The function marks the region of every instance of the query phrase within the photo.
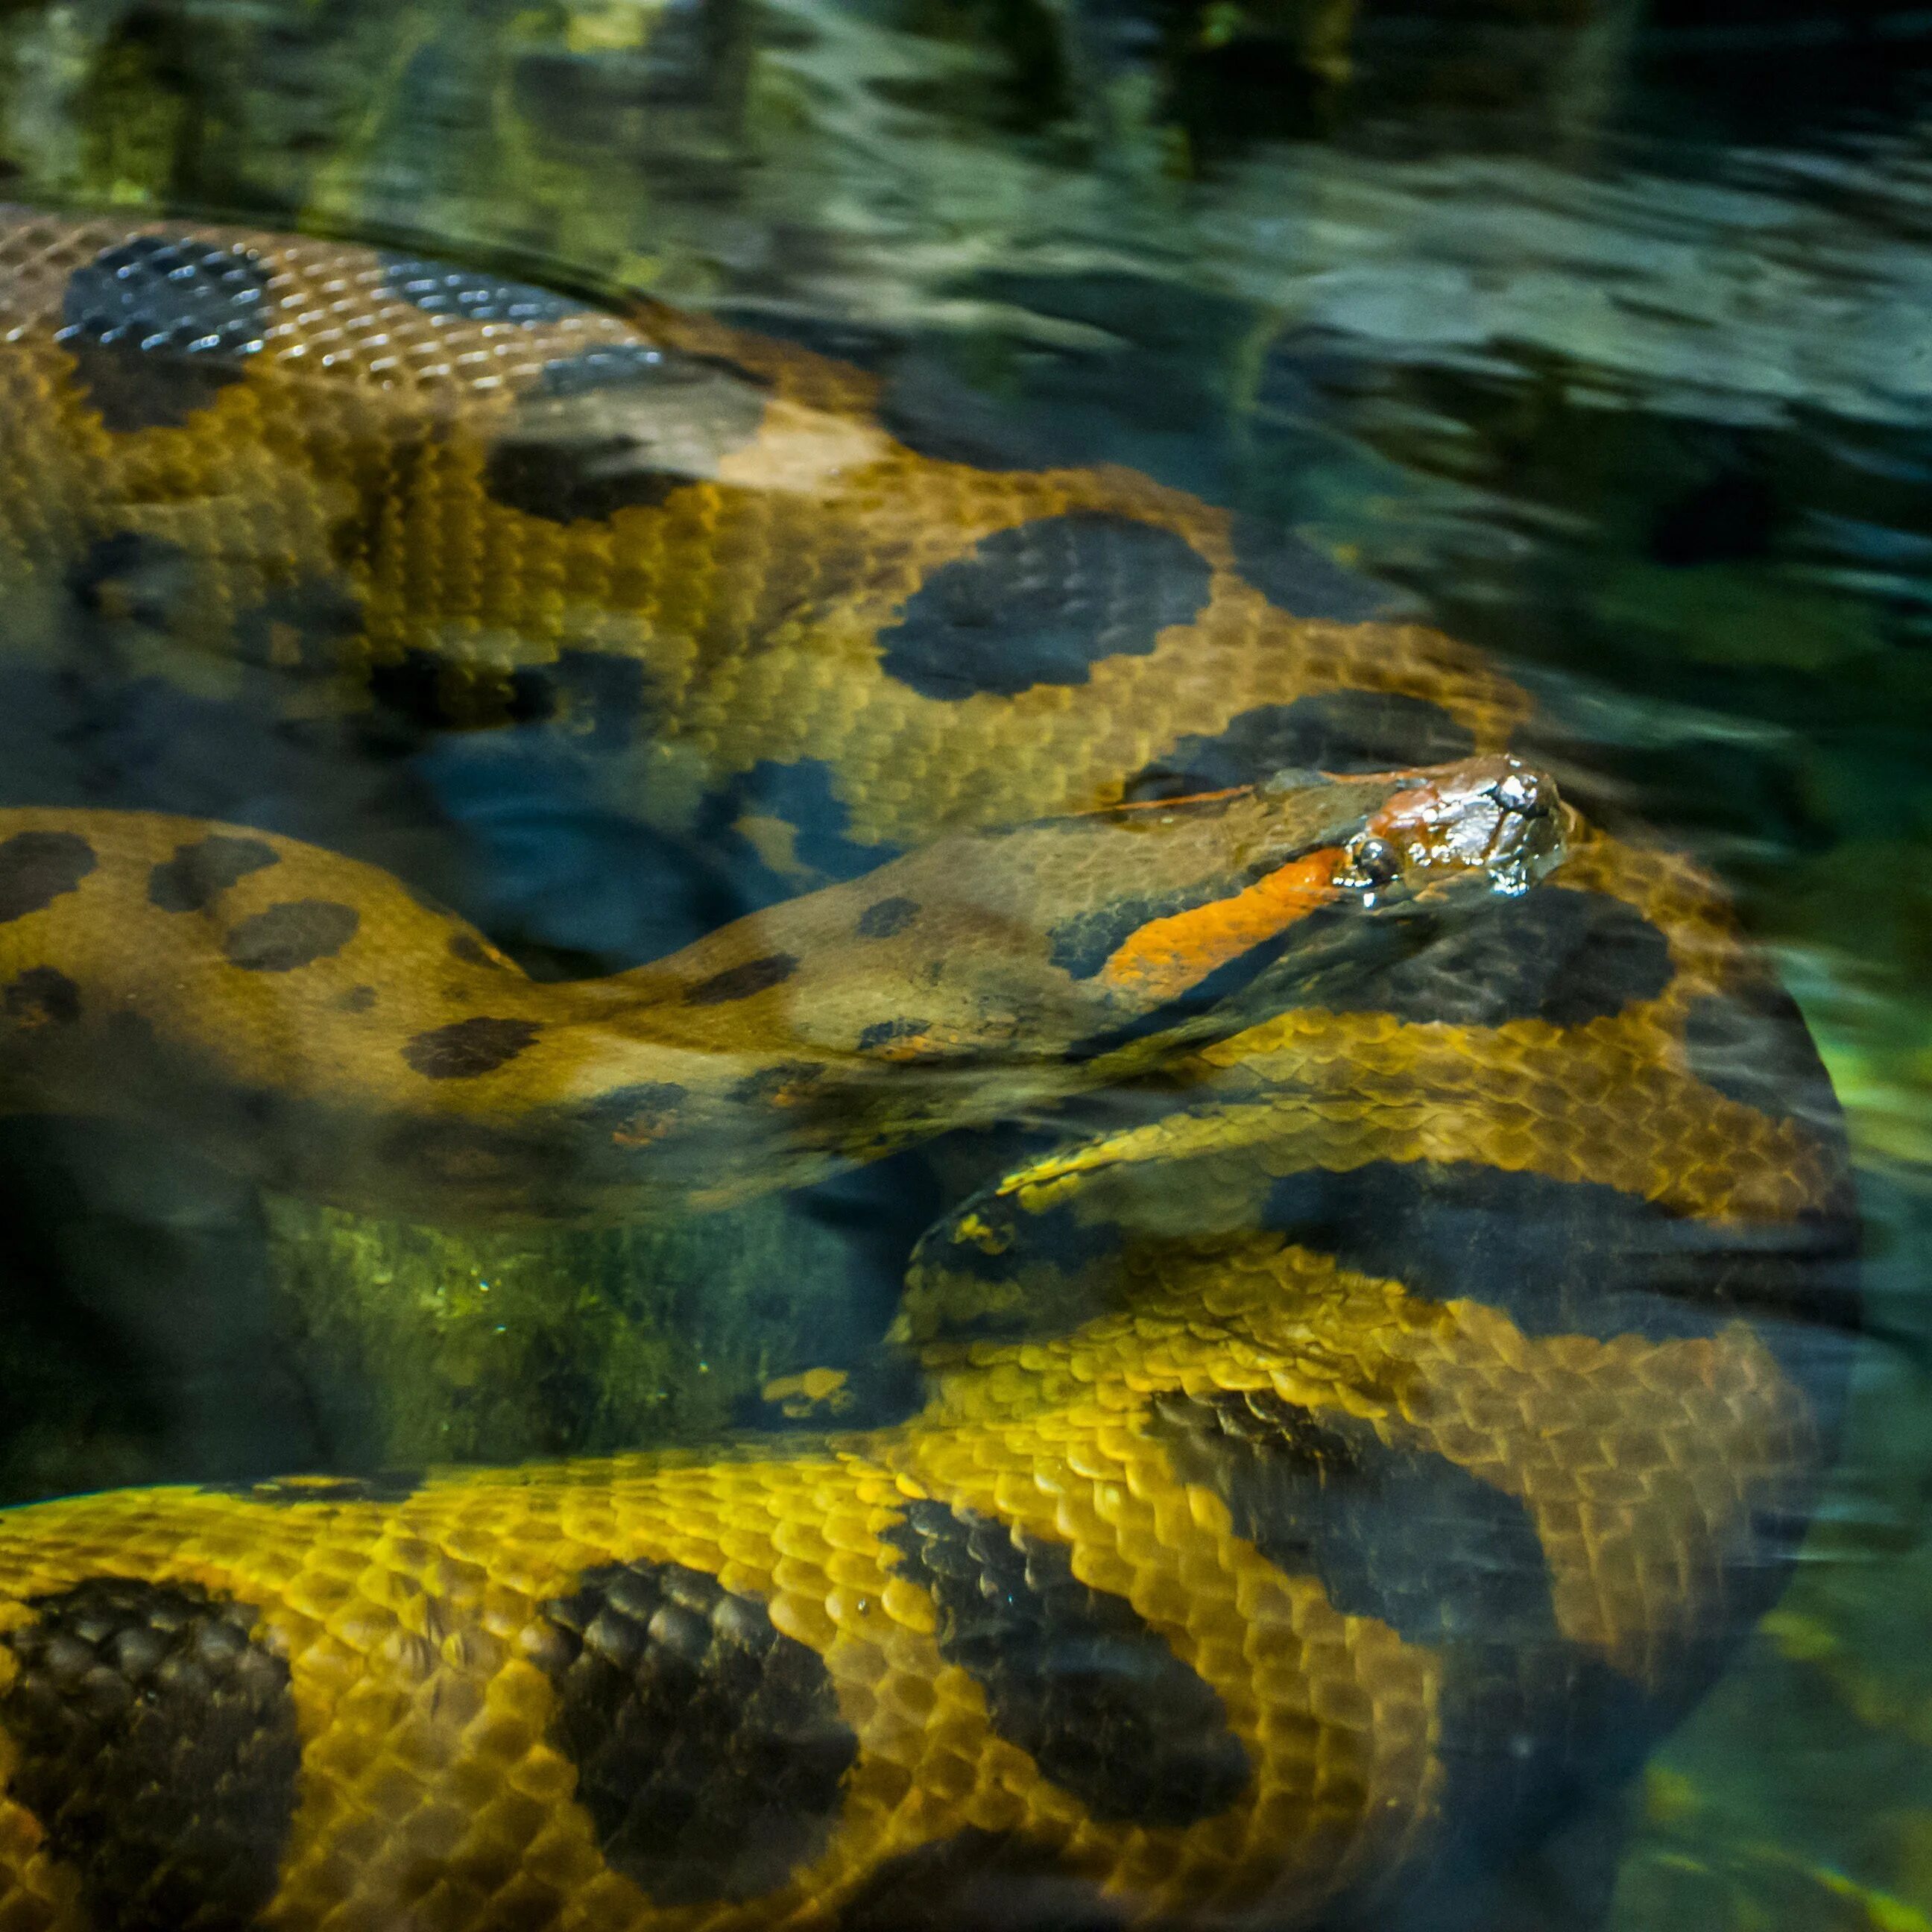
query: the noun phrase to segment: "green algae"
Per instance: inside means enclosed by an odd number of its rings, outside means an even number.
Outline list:
[[[1481,140],[1414,158],[1313,143],[1228,155],[1219,59],[1324,22],[1335,76],[1339,6],[1183,6],[1144,63],[1112,59],[1088,8],[1017,5],[501,4],[287,0],[249,8],[76,4],[0,10],[0,149],[21,194],[152,212],[176,208],[543,257],[575,278],[857,320],[890,339],[916,332],[947,380],[1072,460],[1104,453],[1319,533],[1365,567],[1426,586],[1448,628],[1517,658],[1602,676],[1642,723],[1600,759],[1738,886],[1816,1026],[1865,1168],[1880,1304],[1878,1357],[1858,1392],[1845,1461],[1792,1589],[1633,1793],[1616,1931],[1922,1932],[1932,1907],[1932,1532],[1924,1509],[1932,1441],[1922,1300],[1932,1108],[1932,685],[1904,573],[1856,583],[1805,554],[1807,515],[1910,532],[1919,499],[1886,502],[1869,478],[1917,460],[1910,440],[1871,438],[1859,492],[1821,488],[1818,418],[1880,421],[1923,397],[1922,303],[1865,332],[1845,328],[1834,261],[1882,284],[1896,239],[1844,213],[1886,185],[1850,173],[1836,202],[1556,171],[1487,132],[1536,94],[1614,117],[1622,8],[1586,8],[1512,68],[1488,25],[1431,83],[1473,101]],[[764,1385],[825,1360],[824,1325],[848,1313],[844,1259],[821,1228],[775,1205],[728,1225],[461,1236],[278,1200],[267,1204],[261,1277],[237,1268],[223,1319],[255,1296],[265,1324],[254,1361],[296,1380],[314,1423],[284,1466],[502,1459],[691,1440],[770,1413]],[[10,1404],[0,1478],[10,1497],[181,1473],[208,1446],[208,1404],[176,1414],[132,1360],[83,1362],[74,1334],[0,1330],[0,1380]],[[1659,560],[1655,533],[1680,502],[1736,476],[1764,488],[1767,515],[1702,559]]]
[[[836,1234],[780,1200],[674,1225],[499,1232],[457,1231],[367,1218],[285,1196],[268,1202],[272,1270],[328,1438],[340,1444],[346,1466],[360,1468],[459,1461],[497,1462],[712,1440],[734,1427],[778,1419],[761,1398],[766,1384],[819,1365],[852,1336],[847,1250]]]

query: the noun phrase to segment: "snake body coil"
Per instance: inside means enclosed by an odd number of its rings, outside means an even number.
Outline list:
[[[44,608],[78,608],[117,666],[297,731],[462,728],[560,760],[670,847],[718,854],[767,901],[667,958],[608,978],[546,985],[382,869],[261,826],[28,800],[0,814],[0,1108],[112,1114],[196,1139],[265,1180],[355,1203],[466,1217],[706,1209],[1086,1094],[1121,1096],[1103,1128],[1067,1129],[943,1217],[914,1253],[892,1340],[922,1373],[915,1412],[872,1429],[547,1466],[112,1493],[0,1514],[0,1928],[571,1928],[1340,1922],[1505,1859],[1680,1710],[1778,1583],[1828,1438],[1841,1372],[1850,1204],[1836,1110],[1802,1024],[1695,867],[1593,829],[1508,747],[1529,706],[1502,675],[1304,550],[1125,470],[994,470],[898,440],[891,396],[856,370],[652,306],[617,315],[476,272],[329,242],[175,224],[70,221],[16,211],[0,228],[0,548],[21,640]]]

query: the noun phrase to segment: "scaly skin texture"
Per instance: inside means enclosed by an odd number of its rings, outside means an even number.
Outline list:
[[[0,1515],[0,1927],[392,1928],[1294,1924],[1385,1909],[1508,1857],[1680,1709],[1778,1582],[1828,1438],[1843,1364],[1849,1208],[1836,1112],[1802,1025],[1694,867],[1587,826],[1504,751],[1527,700],[1474,655],[1420,626],[1377,621],[1362,586],[1214,509],[1118,470],[998,472],[904,447],[858,372],[654,307],[613,315],[490,278],[327,242],[22,214],[0,230],[0,536],[16,597],[80,596],[134,674],[272,706],[284,722],[405,714],[414,729],[542,723],[664,837],[728,841],[802,893],[629,974],[545,986],[376,868],[242,825],[46,807],[0,813],[0,1105],[122,1113],[320,1193],[460,1215],[713,1204],[1086,1093],[1118,1106],[956,1205],[920,1242],[892,1340],[920,1371],[912,1412],[867,1430],[569,1465],[115,1493]]]

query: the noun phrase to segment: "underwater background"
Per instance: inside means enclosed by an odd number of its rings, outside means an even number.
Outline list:
[[[1516,0],[1358,6],[1340,0],[197,0],[0,6],[0,196],[339,232],[492,262],[577,288],[641,290],[855,359],[886,375],[891,418],[1012,464],[1119,463],[1300,531],[1504,663],[1537,692],[1556,766],[1715,866],[1802,1000],[1850,1114],[1866,1220],[1872,1330],[1841,1464],[1788,1595],[1635,1790],[1611,1924],[1638,1928],[1932,1928],[1932,14],[1871,6]],[[645,1234],[459,1243],[281,1202],[249,1226],[214,1176],[167,1173],[168,1198],[62,1205],[39,1130],[3,1130],[16,1238],[57,1273],[123,1286],[112,1305],[68,1306],[17,1266],[0,1287],[0,1501],[250,1462],[261,1411],[223,1393],[273,1370],[290,1321],[323,1356],[382,1352],[404,1396],[374,1417],[327,1395],[297,1460],[374,1440],[400,1457],[598,1446],[635,1438],[651,1402],[671,1434],[720,1426],[765,1363],[734,1356],[760,1322],[817,1323],[824,1310],[751,1308],[736,1282],[844,1269],[862,1189],[812,1224],[750,1220],[704,1307],[649,1306]],[[609,937],[578,846],[529,854],[508,830],[496,857],[557,872],[551,943],[596,953]],[[274,1282],[250,1329],[233,1285],[266,1264]],[[68,764],[138,754],[100,736],[58,748]],[[158,1271],[176,1292],[143,1314]]]

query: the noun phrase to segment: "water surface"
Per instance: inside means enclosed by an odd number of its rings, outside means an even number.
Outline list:
[[[0,18],[0,157],[20,198],[297,224],[480,256],[580,286],[640,287],[851,357],[886,374],[894,421],[1011,464],[1114,461],[1294,528],[1413,598],[1418,614],[1504,658],[1546,707],[1550,754],[1597,805],[1654,824],[1721,871],[1804,1004],[1850,1112],[1868,1224],[1874,1328],[1844,1461],[1795,1588],[1637,1790],[1612,1922],[1621,1930],[1932,1925],[1932,16],[1899,10],[1774,8],[1748,28],[1727,8],[1586,4],[1369,13],[1124,0],[593,0],[547,5],[73,0]],[[349,1396],[295,1441],[271,1318],[233,1318],[270,1238],[218,1175],[171,1171],[104,1200],[64,1202],[46,1146],[0,1135],[16,1173],[43,1176],[11,1296],[20,1417],[0,1447],[8,1496],[323,1452],[358,1423]],[[545,843],[456,756],[430,775],[438,811],[466,823],[534,937],[562,959],[651,952],[650,917],[599,891],[614,856],[580,832]],[[554,1405],[584,1404],[556,1281],[592,1275],[619,1301],[636,1270],[607,1250],[532,1264],[514,1245],[461,1261],[469,1301],[406,1325],[398,1348],[510,1347]],[[227,753],[182,714],[75,717],[15,710],[8,790],[99,795],[134,767],[188,811]],[[798,1225],[746,1236],[843,1270],[878,1216],[862,1186]],[[280,1242],[372,1274],[446,1264],[303,1220]],[[679,1314],[690,1360],[626,1362],[634,1384],[682,1387],[734,1330],[734,1310]],[[412,808],[370,793],[334,800],[385,860],[415,850]],[[262,788],[299,782],[292,752],[260,772]]]

